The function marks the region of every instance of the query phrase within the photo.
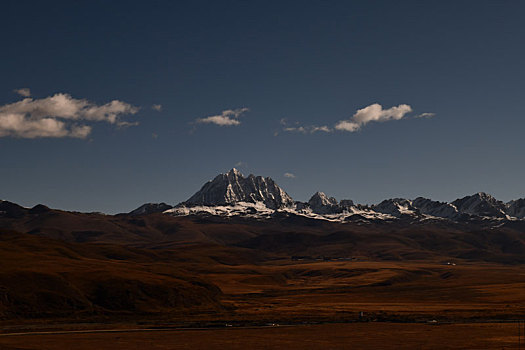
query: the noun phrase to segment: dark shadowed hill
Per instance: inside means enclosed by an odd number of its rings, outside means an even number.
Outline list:
[[[116,245],[67,243],[63,241],[4,230],[0,230],[0,318],[15,318],[56,316],[90,316],[117,313],[149,314],[154,313],[179,313],[185,310],[217,310],[223,308],[218,300],[221,290],[214,285],[186,272],[177,262],[190,260],[173,252],[133,248]]]
[[[96,213],[80,213],[54,210],[41,205],[31,209],[10,205],[11,210],[9,215],[0,216],[1,228],[32,235],[73,243],[101,243],[140,248],[167,248],[184,243],[216,245],[226,247],[242,247],[266,253],[288,256],[298,254],[336,256],[345,258],[357,255],[375,259],[392,259],[396,260],[413,259],[456,258],[484,261],[495,261],[507,263],[520,263],[525,261],[525,246],[524,241],[525,223],[521,221],[504,222],[497,227],[487,226],[484,220],[461,223],[442,220],[415,221],[409,217],[392,220],[360,221],[351,219],[344,223],[314,219],[290,213],[277,212],[268,219],[263,220],[254,218],[205,215],[173,216],[160,213],[141,215],[118,214],[113,216]]]

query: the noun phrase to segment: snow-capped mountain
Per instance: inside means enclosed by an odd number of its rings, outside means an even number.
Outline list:
[[[261,202],[267,207],[271,209],[280,209],[293,206],[294,202],[292,198],[274,182],[271,178],[251,175],[245,178],[237,169],[233,168],[228,173],[219,175],[212,180],[208,182],[194,195],[182,204],[189,207],[196,206],[210,206],[233,205],[240,202],[255,203]]]
[[[411,202],[412,206],[418,210],[422,214],[437,217],[451,219],[455,219],[458,217],[459,213],[456,207],[450,203],[435,201],[423,197],[419,197]]]
[[[525,219],[525,198],[521,198],[521,199],[511,201],[505,206],[507,206],[507,210],[506,211],[509,216],[521,219]]]
[[[492,196],[482,192],[456,200],[450,204],[455,206],[460,213],[484,217],[503,218],[507,217],[506,209],[507,209],[506,205],[502,202],[497,200]]]
[[[235,168],[228,172],[217,176],[206,184],[188,200],[173,207],[164,203],[154,204],[148,203],[131,212],[130,215],[144,215],[156,212],[179,216],[188,215],[241,216],[262,219],[272,218],[275,213],[282,213],[286,215],[294,215],[337,222],[376,220],[385,220],[408,219],[412,221],[429,220],[445,220],[467,222],[474,220],[493,220],[496,224],[503,220],[516,220],[525,219],[525,199],[514,200],[506,204],[485,193],[479,193],[456,200],[450,203],[435,201],[421,197],[412,200],[401,198],[388,199],[372,206],[356,204],[350,199],[338,201],[322,192],[316,192],[308,202],[296,202],[270,178],[252,175],[245,177]]]
[[[417,215],[418,213],[417,209],[412,206],[412,202],[406,199],[398,198],[394,198],[396,199],[391,199],[385,200],[378,204],[371,207],[372,210],[381,213],[391,215],[395,217],[400,217],[403,215]]]
[[[312,211],[317,214],[330,214],[341,213],[343,210],[336,199],[333,197],[328,197],[325,193],[321,192],[316,192],[310,199],[308,202],[308,205]]]

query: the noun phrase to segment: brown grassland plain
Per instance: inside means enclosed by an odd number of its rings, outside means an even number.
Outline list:
[[[81,263],[64,260],[62,250],[59,255],[34,253],[42,259],[38,264],[26,258],[8,270],[30,270],[36,273],[76,276],[79,280],[100,270],[110,275],[162,284],[179,279],[183,285],[195,277],[219,288],[221,292],[209,299],[198,300],[204,304],[196,308],[192,306],[177,312],[167,312],[164,305],[154,305],[146,312],[87,315],[79,311],[72,321],[70,316],[9,319],[2,322],[0,349],[215,349],[512,349],[518,349],[518,325],[512,321],[525,315],[525,267],[498,264],[459,262],[455,265],[428,261],[395,262],[381,261],[292,261],[288,259],[277,259],[259,263],[232,263],[231,258],[243,253],[232,252],[224,248],[197,245],[184,247],[177,269],[156,256],[150,260],[141,255],[125,259],[106,259],[91,252],[88,258],[75,256]],[[189,256],[212,256],[224,263],[193,262]],[[85,331],[93,329],[114,331],[89,333],[59,333],[63,331]],[[22,334],[26,332],[52,332],[48,334]],[[115,253],[111,246],[97,247]],[[190,326],[203,329],[180,329]],[[87,288],[81,282],[78,288]],[[135,303],[141,311],[141,302]],[[505,321],[495,323],[487,320]]]
[[[428,325],[428,324],[370,322],[369,323],[332,324],[247,328],[238,329],[232,328],[205,330],[155,330],[145,331],[30,335],[18,335],[0,336],[0,348],[6,350],[36,349],[57,350],[154,349],[240,349],[288,349],[292,350],[307,349],[460,349],[519,349],[518,328],[515,323],[491,323]],[[520,347],[523,348],[523,339]]]
[[[519,345],[517,320],[525,318],[525,266],[521,262],[523,244],[520,232],[458,234],[445,230],[392,233],[368,230],[321,235],[330,226],[306,227],[307,235],[278,231],[275,235],[260,236],[259,226],[223,224],[151,216],[141,219],[43,211],[20,219],[6,219],[3,226],[12,228],[0,230],[0,349],[273,349],[518,349]],[[76,235],[70,225],[90,228]],[[484,247],[476,258],[471,258],[475,246]],[[294,254],[311,256],[292,259]],[[440,242],[440,249],[429,249]]]

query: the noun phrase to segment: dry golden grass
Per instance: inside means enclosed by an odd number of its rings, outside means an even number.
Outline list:
[[[409,321],[444,320],[515,319],[525,316],[525,266],[457,261],[457,265],[448,265],[443,261],[293,261],[289,259],[266,259],[246,249],[213,245],[179,245],[164,249],[142,249],[113,245],[68,243],[26,235],[14,235],[9,238],[5,236],[0,248],[0,313],[6,321],[17,319],[22,323],[32,317],[89,319],[99,314],[120,320],[124,314],[127,320],[158,319],[164,322],[182,323],[233,321],[256,323],[270,321],[295,323],[306,321],[354,321],[362,311],[366,320]]]
[[[433,262],[324,262],[307,263],[274,262],[273,265],[253,266],[215,267],[216,271],[200,272],[200,276],[218,286],[224,293],[221,301],[236,308],[236,314],[246,319],[270,319],[295,321],[303,319],[344,320],[355,320],[359,312],[364,312],[367,319],[414,321],[433,319],[493,319],[518,318],[525,313],[525,268],[521,266],[507,266],[484,264],[447,265]]]

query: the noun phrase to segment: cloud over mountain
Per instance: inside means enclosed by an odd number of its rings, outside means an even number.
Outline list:
[[[139,108],[118,100],[114,100],[102,105],[98,105],[85,99],[76,99],[65,93],[58,93],[52,96],[40,99],[26,98],[17,102],[0,106],[0,137],[18,137],[22,138],[61,137],[86,138],[92,130],[92,126],[86,123],[104,122],[122,127],[138,124],[121,120],[121,116],[136,114]]]

